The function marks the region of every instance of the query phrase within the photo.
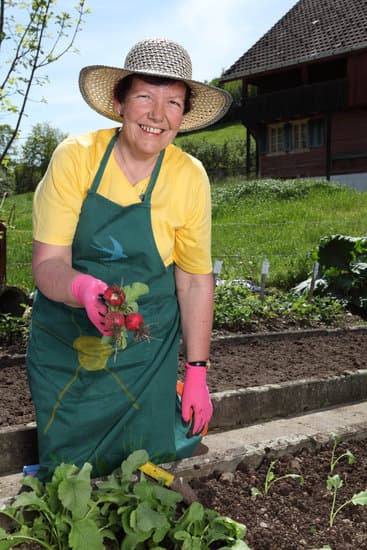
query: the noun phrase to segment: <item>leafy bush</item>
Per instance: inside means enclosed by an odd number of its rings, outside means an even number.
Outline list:
[[[329,296],[334,297],[342,301],[351,307],[355,307],[363,313],[367,314],[367,236],[359,237],[354,237],[337,234],[322,237],[320,241],[317,249],[313,254],[314,259],[319,263],[319,276],[315,282],[315,287],[314,294],[321,296]],[[296,288],[298,292],[310,291],[311,279],[307,279]]]
[[[246,168],[245,163],[245,149],[243,140],[239,138],[226,139],[222,142],[214,143],[204,139],[200,140],[187,138],[182,138],[179,145],[185,151],[200,160],[209,174],[219,175],[228,174],[226,175],[244,173]]]

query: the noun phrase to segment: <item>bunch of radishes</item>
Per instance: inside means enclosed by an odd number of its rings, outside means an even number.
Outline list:
[[[106,331],[110,332],[111,336],[103,337],[103,342],[108,343],[112,337],[117,349],[125,349],[127,346],[127,331],[134,332],[134,338],[138,340],[149,338],[149,334],[142,315],[138,311],[137,298],[149,291],[148,286],[141,283],[133,283],[133,285],[124,287],[116,285],[108,286],[101,297],[108,310],[104,320],[104,324]]]

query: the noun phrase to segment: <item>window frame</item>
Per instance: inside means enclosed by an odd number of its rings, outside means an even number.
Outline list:
[[[285,123],[280,123],[269,124],[267,127],[268,151],[268,155],[281,154],[286,152],[285,145],[285,133],[284,131]]]
[[[310,150],[309,141],[310,143],[309,134],[309,119],[299,119],[290,121],[290,152],[302,152]]]

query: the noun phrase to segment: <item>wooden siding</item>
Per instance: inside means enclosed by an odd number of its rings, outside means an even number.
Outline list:
[[[331,155],[330,174],[349,174],[367,172],[367,110],[359,109],[359,110],[334,113],[331,119],[331,136],[330,149]],[[294,152],[278,154],[260,154],[260,177],[294,178],[301,177],[326,177],[327,171],[327,159],[326,146],[302,152]]]
[[[331,149],[332,154],[347,154],[361,152],[367,152],[367,109],[360,109],[353,111],[334,113],[332,118],[331,133],[332,142]]]
[[[286,153],[278,155],[260,155],[260,177],[277,178],[297,178],[325,176],[326,172],[326,156],[325,147],[315,150],[296,153]]]
[[[349,96],[348,101],[350,106],[356,106],[367,105],[367,51],[362,54],[351,56],[348,60],[348,76]]]
[[[367,171],[367,108],[353,111],[335,113],[332,119],[331,134],[331,147],[332,173],[336,174],[341,173],[345,174],[350,173],[359,173]]]

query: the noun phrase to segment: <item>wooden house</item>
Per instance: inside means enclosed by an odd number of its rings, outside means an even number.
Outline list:
[[[292,178],[312,178],[319,177],[336,180],[354,187],[367,190],[367,0],[299,0],[278,22],[227,70],[222,74],[221,81],[225,82],[241,79],[243,94],[242,121],[256,142],[256,172],[259,177]],[[250,160],[250,143],[247,139],[247,160]]]

